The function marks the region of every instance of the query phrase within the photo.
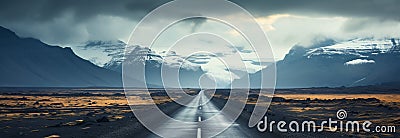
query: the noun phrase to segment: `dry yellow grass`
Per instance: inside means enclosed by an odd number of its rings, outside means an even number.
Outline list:
[[[348,99],[365,98],[363,99],[370,98],[375,98],[385,102],[400,102],[400,94],[276,94],[275,97],[282,97],[288,99],[292,99],[303,100],[308,98],[313,99],[317,98],[318,99]]]
[[[49,120],[56,120],[61,119],[66,116],[76,116],[85,115],[91,112],[99,112],[117,114],[121,114],[131,112],[128,107],[128,105],[147,105],[154,102],[154,103],[159,104],[172,101],[171,99],[165,96],[154,96],[153,100],[149,99],[144,99],[139,96],[130,96],[128,97],[130,101],[129,104],[125,96],[113,96],[107,95],[101,96],[95,95],[97,96],[40,96],[18,95],[0,95],[1,98],[0,103],[0,120],[11,120],[19,118],[45,118]],[[25,110],[29,109],[33,111],[26,113]]]

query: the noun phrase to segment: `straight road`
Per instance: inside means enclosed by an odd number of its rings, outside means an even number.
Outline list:
[[[239,117],[236,121],[229,120],[228,115],[224,115],[224,113],[220,113],[220,109],[223,105],[219,104],[208,97],[202,89],[198,95],[188,102],[187,106],[182,106],[173,112],[168,115],[176,120],[182,121],[187,123],[176,123],[176,121],[172,121],[170,120],[165,122],[155,121],[160,123],[156,129],[158,133],[168,137],[181,138],[191,138],[212,137],[210,136],[218,137],[241,138],[252,137],[250,138],[259,137],[281,137],[273,133],[264,133],[258,132],[257,128],[251,128],[247,127],[249,118],[245,117]],[[131,123],[124,127],[107,134],[99,137],[132,137],[149,138],[160,137],[145,128],[138,122],[135,123]],[[225,130],[217,135],[210,135],[210,132],[218,131],[225,128]],[[207,120],[213,118],[212,122]],[[158,120],[155,117],[154,120]],[[232,124],[229,122],[235,122]]]
[[[257,128],[248,128],[246,120],[241,124],[236,122],[231,125],[229,119],[222,114],[218,114],[220,110],[204,93],[203,89],[187,106],[183,106],[170,116],[175,119],[186,122],[193,122],[182,125],[181,123],[177,124],[173,121],[168,121],[164,123],[157,128],[157,131],[163,134],[167,134],[172,137],[198,138],[205,137],[209,137],[209,134],[203,134],[214,130],[219,130],[228,127],[227,129],[215,137],[256,137],[260,134],[253,134]],[[216,121],[210,122],[205,123],[207,124],[200,125],[198,122],[211,118],[214,117]],[[155,134],[151,134],[146,137],[159,137]],[[178,132],[175,130],[180,130]]]

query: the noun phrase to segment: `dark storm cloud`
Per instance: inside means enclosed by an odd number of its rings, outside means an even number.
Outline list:
[[[24,36],[33,37],[52,43],[67,44],[72,41],[81,41],[97,39],[117,39],[123,36],[129,35],[130,30],[134,24],[155,8],[165,3],[169,2],[169,0],[118,0],[114,1],[108,0],[13,0],[2,0],[0,3],[0,25],[11,29]],[[340,16],[354,18],[362,18],[367,20],[400,21],[400,8],[398,8],[400,4],[400,0],[254,0],[250,1],[236,0],[231,0],[246,9],[256,16],[267,16],[273,14],[290,14],[307,16],[326,17]],[[354,22],[348,25],[351,29],[360,30],[370,25],[362,22]],[[197,29],[205,20],[193,20],[192,32]],[[111,17],[118,17],[120,20],[110,20]],[[359,27],[357,28],[351,28],[351,26]],[[221,7],[221,11],[225,10]]]
[[[79,1],[75,0],[36,0],[32,1],[26,0],[2,0],[0,3],[0,26],[8,28],[14,31],[19,35],[23,37],[32,37],[40,39],[51,44],[67,44],[83,42],[88,40],[107,39],[116,40],[128,36],[135,21],[140,19],[153,9],[167,2],[166,0],[145,0],[141,1],[123,0],[112,1],[108,0],[83,0]]]
[[[25,20],[48,21],[63,15],[63,13],[68,12],[73,13],[76,21],[84,20],[100,14],[109,15],[120,16],[138,20],[150,11],[159,6],[169,1],[170,0],[118,0],[114,1],[106,0],[82,0],[78,1],[74,0],[36,0],[32,1],[22,0],[2,0],[0,6],[0,16],[1,20],[16,21]],[[400,0],[330,0],[326,1],[318,0],[263,0],[251,1],[231,0],[234,2],[255,14],[261,16],[279,13],[304,14],[311,15],[323,15],[348,16],[376,17],[388,19],[400,19],[399,12],[400,14]]]
[[[2,0],[0,6],[0,17],[2,20],[15,21],[25,20],[46,21],[50,21],[55,18],[62,16],[64,13],[69,12],[73,14],[76,21],[80,21],[98,15],[108,15],[121,16],[134,19],[137,19],[143,16],[148,12],[157,7],[168,1],[166,0],[145,0],[141,1],[123,0],[112,1],[108,0],[62,0],[63,1],[55,0],[37,0],[33,1],[21,0]]]

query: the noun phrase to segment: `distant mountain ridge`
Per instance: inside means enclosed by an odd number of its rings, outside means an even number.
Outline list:
[[[76,56],[70,48],[64,48],[57,46],[51,46],[44,43],[39,40],[31,38],[20,38],[13,32],[0,26],[0,51],[2,52],[0,55],[0,86],[3,87],[93,87],[97,86],[102,87],[122,87],[121,75],[119,73],[102,68],[95,65],[88,61]]]
[[[175,52],[174,51],[164,52],[158,53],[147,47],[137,45],[133,46],[132,50],[128,56],[125,56],[124,50],[126,45],[124,42],[117,40],[110,40],[106,41],[88,41],[85,45],[81,47],[87,50],[98,50],[103,54],[107,55],[110,60],[105,63],[102,67],[117,72],[122,73],[122,64],[126,59],[126,57],[130,57],[126,63],[140,67],[146,64],[146,83],[153,86],[162,87],[172,87],[177,88],[182,87],[197,88],[199,87],[198,82],[199,77],[205,73],[199,65],[194,64],[187,60],[186,60]],[[167,81],[165,76],[163,83],[161,76],[161,67],[163,64],[163,70],[169,74],[175,70],[179,70],[179,77],[181,86],[170,84],[171,80]],[[135,75],[144,75],[138,73]]]
[[[332,40],[328,40],[320,42],[306,48],[302,46],[294,46],[283,60],[277,62],[277,88],[295,88],[318,87],[336,87],[345,86],[349,87],[354,86],[393,84],[400,84],[400,78],[398,77],[400,72],[400,50],[399,39],[375,39],[370,38],[366,39],[357,39],[341,42],[336,42]],[[251,74],[251,84],[255,84],[260,81],[260,73]],[[252,85],[253,88],[260,87],[256,85]]]

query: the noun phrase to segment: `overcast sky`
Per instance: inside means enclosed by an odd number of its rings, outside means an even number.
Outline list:
[[[315,0],[262,0],[244,1],[234,0],[234,2],[241,6],[255,16],[258,22],[267,34],[277,59],[282,59],[292,46],[298,44],[306,46],[315,41],[330,38],[337,40],[344,40],[359,37],[375,37],[379,38],[388,37],[399,37],[400,23],[400,0],[331,0],[327,1]],[[157,7],[169,1],[167,0],[119,0],[115,1],[105,0],[65,0],[61,1],[53,0],[2,0],[0,3],[0,25],[15,31],[19,36],[37,38],[47,43],[65,46],[70,46],[75,50],[77,49],[76,45],[83,43],[89,40],[114,40],[118,39],[126,42],[131,32],[140,19]],[[200,20],[183,24],[179,27],[188,31],[193,31],[200,28],[207,30],[214,25],[205,25],[210,22]]]

